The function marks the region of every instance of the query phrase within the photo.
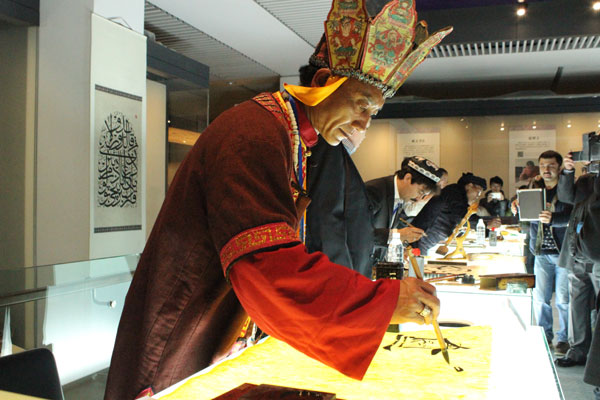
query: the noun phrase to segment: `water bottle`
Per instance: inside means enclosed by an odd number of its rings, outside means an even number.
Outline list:
[[[399,232],[394,232],[390,231],[390,234],[388,240],[388,246],[386,258],[386,261],[392,263],[398,263],[403,264],[403,247]]]
[[[482,218],[480,218],[476,226],[476,244],[484,246],[485,244],[485,230],[486,230],[484,222]]]
[[[497,244],[497,235],[495,231],[495,228],[491,228],[490,232],[489,233],[489,246],[496,246]]]

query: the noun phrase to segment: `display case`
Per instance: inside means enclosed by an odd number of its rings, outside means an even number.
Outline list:
[[[139,254],[69,263],[16,269],[0,269],[0,308],[1,356],[35,348],[45,347],[50,349],[54,355],[62,385],[67,385],[87,379],[92,379],[95,374],[108,368],[126,294],[139,259]]]

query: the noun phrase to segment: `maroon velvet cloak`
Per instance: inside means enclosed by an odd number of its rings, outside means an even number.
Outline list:
[[[203,133],[178,170],[147,243],[128,292],[115,343],[105,396],[106,400],[131,400],[144,388],[152,386],[155,393],[210,365],[214,358],[227,352],[238,335],[247,315],[239,301],[264,331],[287,342],[298,349],[354,378],[362,378],[379,344],[395,308],[399,289],[399,282],[386,280],[374,282],[349,269],[332,263],[321,253],[308,254],[295,233],[298,217],[290,183],[292,178],[291,148],[288,130],[281,108],[266,94],[224,112]],[[229,274],[235,292],[224,277]]]

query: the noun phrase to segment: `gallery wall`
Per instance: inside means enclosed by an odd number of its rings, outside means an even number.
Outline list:
[[[35,53],[33,53],[33,60],[29,60],[28,41],[30,28],[33,32],[31,34],[35,39],[35,28],[19,27],[5,27],[0,29],[0,60],[12,60],[0,63],[0,110],[2,144],[0,148],[0,185],[2,192],[0,199],[0,254],[0,269],[22,266],[25,262],[25,238],[26,230],[25,223],[26,213],[32,208],[26,205],[27,139],[27,130],[28,76],[22,72],[27,70],[28,63],[35,65]]]
[[[147,238],[150,233],[163,202],[166,189],[166,179],[165,175],[166,167],[166,119],[167,90],[165,85],[151,80],[147,80],[147,100],[146,159],[146,225],[145,234]]]
[[[40,20],[38,50],[37,120],[36,189],[36,233],[35,264],[40,265],[89,259],[89,231],[90,153],[89,149],[90,105],[90,53],[92,0],[54,0],[40,2]]]

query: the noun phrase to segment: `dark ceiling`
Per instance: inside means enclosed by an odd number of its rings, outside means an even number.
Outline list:
[[[462,8],[483,7],[488,6],[517,4],[517,0],[419,0],[416,5],[417,11],[422,11],[437,10],[457,8]],[[547,1],[549,0],[529,0],[528,3]]]

